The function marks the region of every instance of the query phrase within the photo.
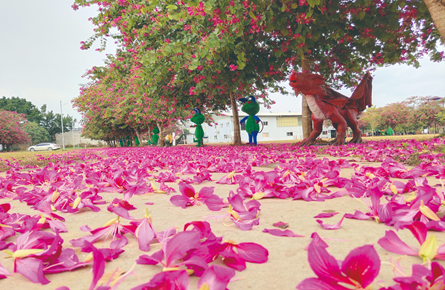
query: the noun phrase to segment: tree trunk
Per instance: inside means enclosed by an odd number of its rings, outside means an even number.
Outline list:
[[[445,0],[423,0],[427,7],[429,11],[432,18],[433,22],[437,29],[441,37],[443,43],[445,44]]]
[[[238,146],[243,144],[241,143],[240,126],[239,119],[237,105],[233,92],[230,92],[230,97],[232,109],[234,126],[234,145]]]
[[[149,125],[148,130],[148,138],[151,144],[153,144],[152,135],[151,129]]]
[[[165,145],[164,140],[165,136],[163,136],[163,132],[162,128],[158,122],[156,123],[158,128],[160,132],[159,133],[159,137],[160,147],[164,147]]]
[[[303,139],[307,139],[312,131],[312,125],[311,114],[312,114],[308,105],[305,97],[303,95],[302,98],[302,119]],[[310,70],[309,60],[307,58],[303,58],[302,61],[302,68],[303,72],[309,72]]]
[[[136,135],[139,140],[140,146],[143,142],[140,135],[139,131],[136,129],[135,130]]]

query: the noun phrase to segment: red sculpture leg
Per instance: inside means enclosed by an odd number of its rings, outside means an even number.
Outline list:
[[[333,145],[343,145],[345,144],[346,130],[348,125],[347,124],[346,120],[337,112],[333,112],[330,119],[334,125],[334,126],[337,130],[337,138]]]
[[[358,127],[357,117],[356,117],[358,112],[354,110],[346,110],[347,118],[347,122],[348,126],[352,129],[353,133],[353,137],[349,143],[362,143],[363,141],[361,137],[361,131]]]
[[[323,120],[320,120],[316,118],[314,114],[312,114],[311,117],[314,126],[313,130],[308,138],[304,140],[303,141],[300,145],[301,146],[309,146],[314,144],[316,139],[321,133],[322,132]]]

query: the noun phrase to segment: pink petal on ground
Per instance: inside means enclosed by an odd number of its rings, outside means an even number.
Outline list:
[[[12,276],[12,275],[5,267],[1,265],[1,262],[0,265],[0,280],[2,276],[6,278],[6,276]]]
[[[433,258],[436,259],[445,260],[445,244],[443,245],[438,248],[436,256]]]
[[[419,221],[416,221],[411,224],[407,226],[404,227],[407,228],[411,231],[414,236],[418,241],[420,245],[422,245],[426,239],[427,235],[427,228],[425,224]]]
[[[296,289],[301,290],[346,290],[349,288],[342,287],[341,289],[341,286],[337,284],[336,285],[332,285],[325,282],[320,279],[316,278],[307,278],[302,281],[296,286]]]
[[[371,217],[358,210],[357,210],[353,213],[355,214],[348,214],[348,213],[343,216],[346,218],[351,219],[364,220],[371,219]]]
[[[209,289],[216,290],[226,290],[228,284],[231,278],[235,276],[235,270],[217,265],[211,265],[203,274],[200,278],[198,282],[198,289],[205,283],[209,286]]]
[[[440,231],[445,231],[445,222],[441,221],[428,221],[430,222],[426,223],[426,226],[428,230]]]
[[[209,198],[215,194],[213,194],[215,187],[203,187],[199,192],[198,197],[204,199]]]
[[[340,228],[343,220],[344,219],[344,215],[338,223],[332,225],[328,224],[323,224],[323,221],[321,220],[316,220],[321,226],[323,229],[328,230],[336,230]]]
[[[313,232],[311,235],[312,241],[311,243],[317,244],[316,245],[321,247],[326,248],[328,247],[327,243],[319,236],[317,232]]]
[[[179,185],[179,190],[182,195],[186,197],[193,198],[195,195],[195,190],[192,186],[187,184],[183,182],[180,182]]]
[[[93,265],[92,269],[93,275],[92,281],[90,285],[89,290],[94,290],[95,287],[100,279],[103,275],[105,270],[105,260],[104,256],[101,251],[100,251],[90,243],[86,241],[84,243],[85,247],[84,248],[93,252]]]
[[[56,232],[56,230],[60,232],[68,232],[64,223],[60,221],[51,219],[52,220],[48,220],[49,225],[53,232]]]
[[[156,235],[148,220],[148,218],[143,218],[141,222],[137,228],[135,232],[135,236],[136,236],[138,242],[139,248],[142,251],[149,251],[150,249],[150,242],[154,239]]]
[[[277,228],[285,229],[289,227],[289,224],[284,222],[279,221],[279,222],[273,224],[274,227],[279,227]]]
[[[146,255],[146,254],[139,256],[137,260],[136,259],[136,264],[147,265],[156,265],[162,261],[164,254],[163,250],[159,250],[151,255]]]
[[[347,278],[343,276],[341,272],[337,261],[334,257],[329,254],[325,248],[321,247],[316,244],[312,242],[309,246],[308,251],[308,261],[311,268],[321,281],[322,280],[328,283],[349,282]],[[337,289],[336,287],[332,289]]]
[[[304,237],[304,236],[296,234],[293,231],[289,230],[271,229],[264,229],[263,231],[264,233],[268,233],[275,236],[293,237]]]
[[[231,206],[232,204],[233,209],[238,212],[241,212],[246,211],[243,201],[243,198],[238,194],[233,194],[233,191],[231,191],[231,193],[229,195],[228,201]]]
[[[184,209],[186,209],[186,208],[190,201],[190,199],[182,195],[175,195],[170,198],[170,201],[173,205],[178,206]]]
[[[338,214],[340,212],[334,212],[330,213],[321,213],[313,217],[316,218],[329,218]]]
[[[200,245],[200,233],[195,231],[184,231],[186,232],[181,232],[177,234],[168,241],[166,243],[163,247],[165,255],[166,267],[169,267],[171,263],[178,259],[182,259],[189,250],[198,248]]]
[[[207,206],[209,210],[216,211],[218,211],[225,207],[229,206],[228,205],[227,203],[224,203],[223,199],[217,196],[217,195],[213,195],[203,201],[203,203]]]
[[[3,203],[5,204],[0,204],[0,212],[6,213],[11,209],[11,205],[8,203]]]
[[[189,276],[185,270],[179,270],[177,271],[172,271],[162,272],[157,274],[147,283],[142,284],[130,289],[133,290],[157,290],[164,289],[185,290],[189,290]]]
[[[258,225],[259,225],[259,218],[256,218],[258,219],[254,219],[245,221],[239,221],[235,219],[232,219],[232,220],[237,227],[243,231],[247,231],[252,229],[253,226]]]
[[[268,260],[268,256],[269,254],[267,249],[260,245],[255,243],[241,243],[236,246],[236,248],[239,256],[244,260],[248,262],[255,263],[264,263]]]
[[[154,205],[154,203],[152,202],[148,202],[143,204],[150,205]]]
[[[27,258],[25,259],[17,259],[13,262],[15,262],[15,267],[14,272],[20,273],[21,274],[34,283],[40,283],[44,285],[50,283],[50,281],[49,280],[45,278],[43,271],[43,263],[41,260],[34,258]]]
[[[83,232],[91,232],[92,230],[88,225],[84,225],[80,227],[80,230]]]
[[[366,245],[361,247],[353,249],[346,257],[342,264],[342,271],[347,277],[352,279],[360,284],[363,289],[372,283],[379,273],[381,263],[378,255],[376,251],[372,245]]]
[[[384,237],[380,239],[379,238],[378,244],[384,249],[390,252],[405,255],[417,256],[418,252],[414,250],[408,245],[401,240],[394,231],[386,231]]]
[[[394,214],[393,211],[392,207],[392,203],[385,203],[387,204],[380,205],[377,209],[377,213],[379,217],[380,220],[384,223],[390,222],[392,219]]]
[[[189,226],[193,226],[193,229],[191,230],[198,231],[201,235],[201,239],[206,238],[207,238],[212,231],[209,223],[205,221],[194,221],[184,225],[184,229],[182,230],[186,231]]]

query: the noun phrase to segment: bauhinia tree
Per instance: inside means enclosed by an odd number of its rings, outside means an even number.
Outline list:
[[[23,144],[31,142],[25,130],[25,123],[27,122],[23,114],[19,114],[15,112],[7,111],[0,109],[0,142],[5,150],[11,150],[11,146],[15,144]]]
[[[220,11],[230,4],[225,2],[199,3],[196,7],[186,4],[176,5],[174,0],[140,5],[132,5],[127,2],[123,4],[115,2],[102,10],[100,15],[94,20],[96,25],[101,27],[100,34],[107,34],[111,25],[117,25],[124,38],[123,44],[131,51],[139,53],[144,72],[141,78],[149,95],[163,95],[171,104],[188,108],[197,105],[211,110],[224,109],[231,105],[235,120],[235,126],[238,126],[236,98],[259,92],[260,98],[265,96],[267,89],[276,87],[274,84],[281,80],[284,76],[280,68],[284,63],[284,59],[278,59],[273,54],[273,47],[268,39],[245,30],[244,25],[252,26],[248,12],[243,6],[236,4],[230,17],[234,17],[239,13],[244,14],[241,20],[243,24],[240,31],[230,30],[226,27],[218,28],[219,23],[211,19],[225,17]],[[235,132],[235,144],[240,144],[239,127]],[[102,20],[111,18],[118,19],[112,23]],[[225,26],[230,26],[230,21],[225,21]],[[270,100],[265,98],[266,103]]]
[[[437,125],[440,121],[439,114],[442,111],[444,111],[443,102],[442,100],[434,100],[434,97],[428,97],[414,96],[409,98],[406,102],[409,105],[413,107],[413,113],[415,122],[428,129],[433,125]]]
[[[131,54],[120,51],[116,57],[110,56],[105,67],[96,67],[89,71],[88,75],[92,82],[83,88],[79,97],[74,100],[74,104],[84,116],[84,128],[83,135],[95,139],[109,141],[128,136],[132,137],[136,135],[140,141],[142,133],[146,133],[155,126],[159,126],[161,131],[163,126],[167,126],[171,123],[175,123],[177,119],[185,118],[189,113],[183,109],[176,110],[163,95],[150,94],[141,84],[138,80],[143,72],[140,68],[141,64],[133,60]]]
[[[354,85],[364,71],[386,64],[403,63],[418,65],[417,59],[429,52],[432,59],[438,61],[443,59],[443,55],[435,49],[439,36],[424,3],[419,1],[386,0],[338,1],[310,0],[290,1],[233,1],[227,0],[202,2],[187,0],[179,2],[171,0],[143,2],[135,1],[121,1],[77,0],[77,4],[85,6],[94,3],[101,5],[99,15],[91,20],[97,27],[93,39],[109,35],[111,27],[117,27],[120,33],[114,38],[142,64],[141,82],[153,97],[161,94],[177,107],[188,102],[195,104],[197,99],[206,101],[201,106],[223,106],[231,105],[235,115],[236,105],[233,101],[237,93],[241,96],[252,92],[275,86],[278,79],[282,79],[290,69],[299,69],[306,62],[306,69],[322,74],[333,87],[343,84]],[[89,47],[93,41],[88,41],[83,47]],[[310,132],[304,128],[305,134]]]

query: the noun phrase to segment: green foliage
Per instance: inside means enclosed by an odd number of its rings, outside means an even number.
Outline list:
[[[3,96],[0,100],[0,109],[16,112],[20,114],[24,114],[26,119],[31,122],[39,123],[42,117],[39,109],[35,105],[23,98],[15,97],[7,98]]]
[[[25,124],[25,132],[29,135],[31,144],[35,144],[43,142],[47,142],[50,140],[50,136],[47,130],[40,126],[36,123],[32,122],[29,122]]]
[[[16,112],[12,112],[0,109],[0,142],[6,150],[10,150],[12,145],[17,144],[22,144],[29,143],[29,138],[27,134],[24,129],[24,123],[26,123],[26,119],[25,119],[23,114],[17,114]]]
[[[0,99],[0,109],[8,111],[16,112],[24,115],[28,122],[34,123],[38,125],[44,129],[50,135],[44,141],[55,141],[55,135],[62,132],[61,125],[61,115],[52,111],[46,111],[48,106],[44,105],[39,109],[35,105],[23,98],[14,97],[10,98],[4,97]],[[63,127],[65,132],[72,129],[77,120],[67,114],[63,119],[64,126]],[[40,132],[38,135],[43,136]],[[33,143],[35,143],[32,136]]]
[[[61,114],[55,113],[51,110],[51,111],[46,112],[46,104],[41,109],[42,119],[41,117],[40,126],[43,127],[49,134],[50,140],[54,142],[56,140],[55,135],[62,132]],[[64,132],[71,130],[76,122],[76,119],[68,115],[63,117],[63,128]]]
[[[445,110],[443,106],[443,100],[439,98],[425,97],[411,97],[402,102],[389,104],[381,108],[372,107],[368,108],[360,119],[359,121],[363,124],[362,128],[367,128],[383,130],[387,130],[389,126],[397,132],[401,132],[405,133],[410,132],[415,132],[421,130],[425,127],[430,127],[434,125],[445,126]]]

